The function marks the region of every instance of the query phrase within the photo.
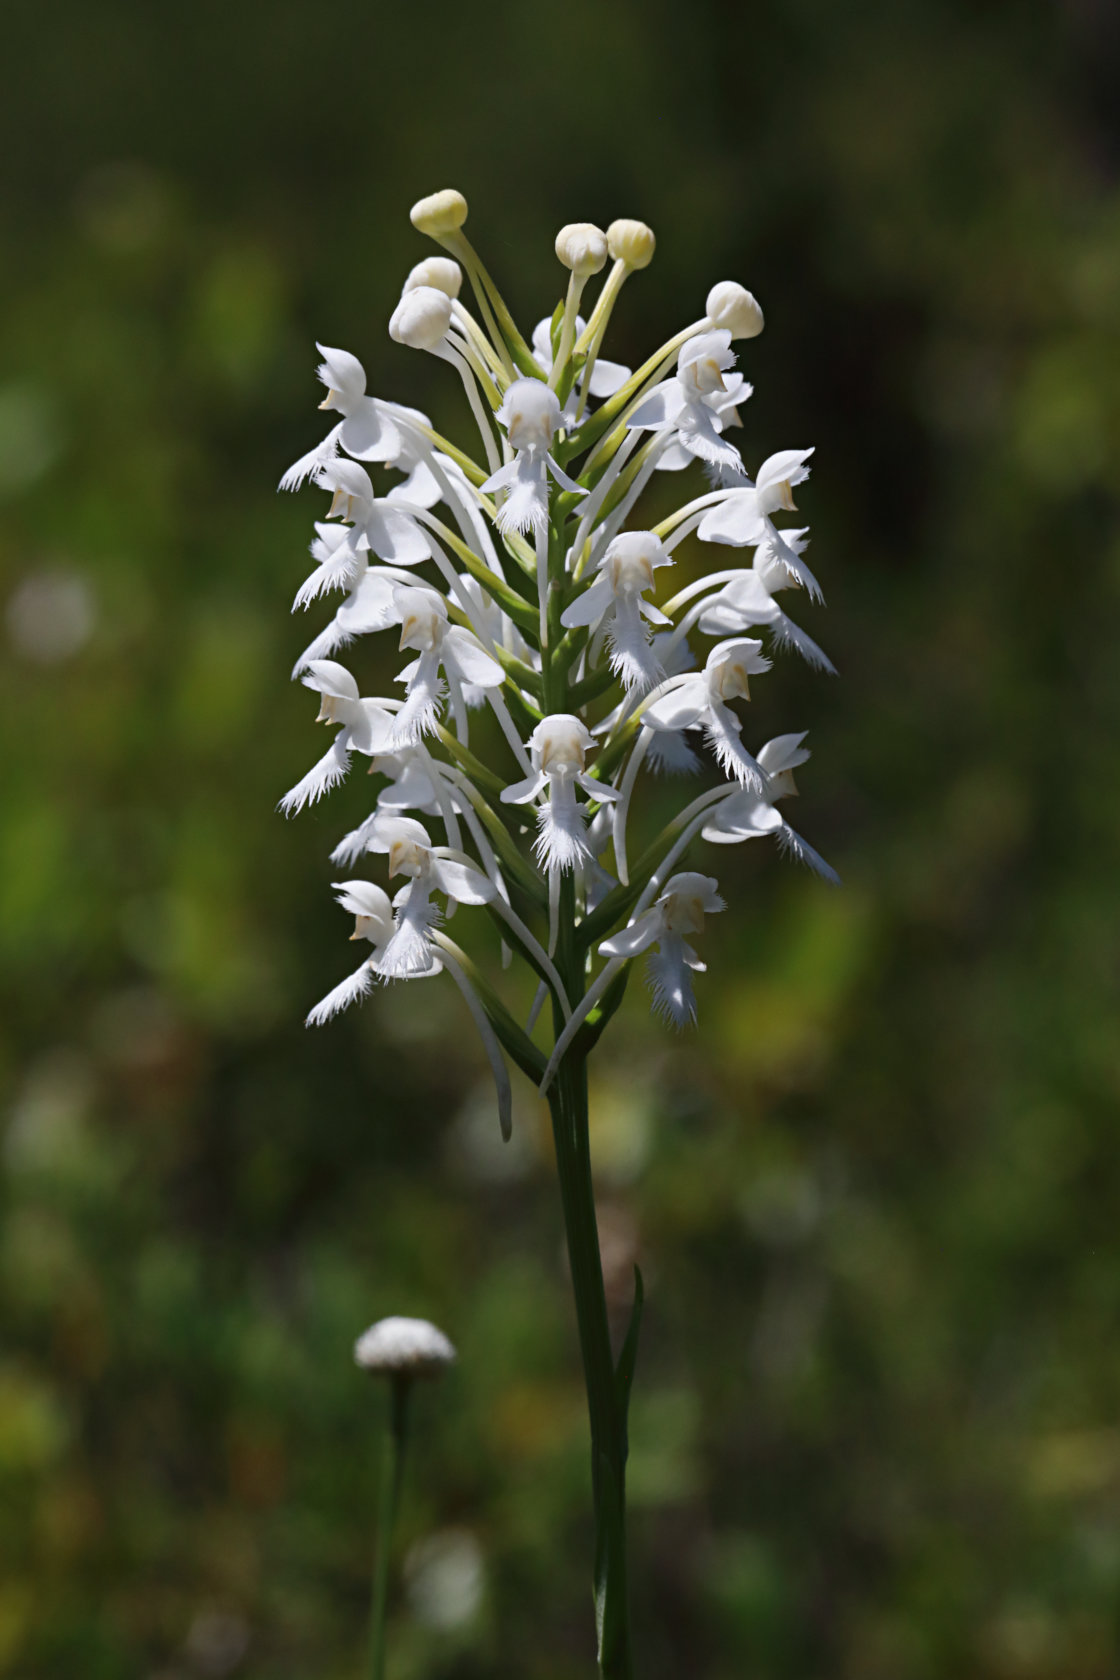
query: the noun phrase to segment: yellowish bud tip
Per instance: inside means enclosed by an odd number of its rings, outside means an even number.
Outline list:
[[[558,260],[567,268],[579,276],[586,277],[599,272],[606,263],[608,254],[607,238],[597,226],[589,223],[565,224],[556,237],[555,250]]]
[[[627,219],[618,219],[611,223],[607,231],[607,244],[610,255],[617,260],[621,260],[633,269],[642,269],[649,265],[654,255],[656,242],[654,233],[647,225],[639,221]]]
[[[468,207],[465,197],[455,189],[443,189],[416,202],[410,212],[411,223],[420,231],[436,239],[446,237],[461,228],[467,219]]]

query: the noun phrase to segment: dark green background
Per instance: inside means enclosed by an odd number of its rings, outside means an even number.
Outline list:
[[[749,464],[776,448],[818,446],[802,505],[830,610],[798,614],[841,669],[825,680],[784,661],[758,688],[751,737],[811,728],[796,822],[844,873],[836,894],[759,846],[709,854],[732,908],[709,926],[699,1032],[678,1039],[650,1023],[638,984],[598,1058],[595,1121],[608,1278],[621,1311],[637,1255],[650,1295],[633,1418],[633,1594],[642,1679],[1107,1680],[1120,1669],[1120,1080],[1118,916],[1120,554],[1112,495],[1120,433],[1120,212],[1115,11],[1101,1],[977,6],[947,0],[459,7],[201,1],[187,8],[50,0],[6,13],[0,147],[0,492],[5,765],[0,823],[0,1084],[0,1672],[81,1680],[344,1679],[361,1673],[379,1397],[349,1364],[354,1334],[390,1310],[433,1316],[461,1347],[459,1369],[424,1399],[401,1536],[411,1564],[394,1606],[393,1674],[563,1680],[591,1671],[585,1421],[545,1129],[522,1087],[516,1144],[500,1152],[483,1061],[449,982],[392,990],[323,1033],[299,1020],[349,963],[326,856],[369,784],[286,826],[272,807],[319,747],[307,694],[286,680],[307,628],[287,615],[319,497],[277,498],[280,470],[318,436],[313,338],[357,351],[376,389],[464,433],[466,405],[438,363],[390,345],[384,328],[405,271],[429,249],[407,222],[413,198],[452,183],[471,199],[470,229],[526,326],[552,307],[562,278],[550,246],[561,221],[637,214],[657,229],[656,263],[627,286],[607,353],[634,362],[701,309],[712,280],[741,278],[767,310],[764,337],[739,348],[756,389],[741,440]]]

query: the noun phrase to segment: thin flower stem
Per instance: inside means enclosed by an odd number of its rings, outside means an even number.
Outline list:
[[[384,1680],[388,1588],[394,1525],[399,1504],[407,1442],[408,1405],[412,1384],[411,1377],[397,1373],[390,1377],[389,1414],[386,1432],[380,1490],[376,1548],[373,1575],[370,1680]]]
[[[626,1426],[615,1375],[600,1254],[591,1169],[586,1058],[567,1053],[548,1092],[591,1433],[591,1477],[596,1520],[595,1593],[599,1646],[599,1667],[602,1680],[630,1680],[632,1669],[626,1576],[625,1497]],[[583,956],[575,938],[574,883],[566,876],[561,891],[559,966],[574,996],[581,990]],[[557,1010],[554,1029],[559,1037],[563,1021]]]

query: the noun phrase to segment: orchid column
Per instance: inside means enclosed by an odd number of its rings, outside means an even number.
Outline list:
[[[705,917],[725,909],[714,878],[686,866],[691,848],[773,836],[781,849],[832,881],[834,873],[777,808],[797,791],[792,772],[809,758],[801,731],[752,746],[743,738],[752,681],[770,670],[768,651],[791,649],[824,672],[829,660],[777,601],[784,591],[821,596],[805,560],[806,528],[780,523],[808,472],[808,448],[770,454],[751,478],[728,434],[750,394],[730,346],[763,330],[758,303],[735,281],[712,287],[703,312],[632,372],[600,354],[624,284],[652,260],[655,236],[639,221],[562,228],[555,250],[568,275],[564,297],[525,339],[465,233],[466,201],[447,190],[414,205],[411,221],[444,249],[413,268],[389,325],[393,338],[445,360],[463,386],[479,435],[474,449],[440,436],[421,412],[368,394],[363,366],[351,353],[321,346],[324,407],[342,418],[283,478],[286,489],[311,481],[332,498],[310,548],[315,565],[295,596],[299,608],[339,591],[342,603],[305,649],[292,673],[320,697],[318,720],[336,729],[328,749],[280,803],[291,814],[318,800],[346,776],[356,753],[380,779],[373,808],[331,853],[340,869],[367,862],[370,873],[335,882],[335,894],[369,953],[308,1015],[316,1026],[385,983],[450,980],[459,992],[492,1068],[503,1136],[513,1124],[508,1057],[549,1100],[590,1417],[596,1536],[594,1586],[600,1672],[612,1680],[632,1674],[626,1579],[625,1482],[628,1408],[643,1298],[638,1276],[630,1328],[617,1354],[610,1343],[594,1208],[586,1063],[622,998],[633,963],[644,957],[655,1011],[678,1029],[693,1023]],[[392,695],[371,695],[339,655],[375,633],[394,633],[409,656]],[[650,530],[641,523],[641,496],[655,473],[688,471],[683,505]],[[643,790],[653,776],[689,779],[671,822],[654,834],[642,825]],[[709,546],[713,569],[672,590],[677,546],[693,534]],[[496,923],[508,978],[478,956],[478,911]],[[588,281],[607,270],[593,308],[580,313]],[[464,271],[475,295],[473,311],[459,297]],[[462,936],[446,931],[461,906]]]

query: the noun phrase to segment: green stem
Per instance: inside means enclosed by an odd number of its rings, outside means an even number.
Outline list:
[[[625,1510],[626,1415],[617,1382],[610,1339],[591,1172],[586,1060],[571,1046],[548,1093],[590,1423],[592,1485],[596,1528],[594,1585],[601,1680],[631,1680],[632,1668],[627,1594]],[[562,888],[558,966],[567,988],[577,997],[582,987],[582,955],[575,940],[573,887],[568,875]]]
[[[377,1543],[373,1575],[370,1680],[384,1680],[388,1589],[393,1530],[399,1502],[407,1440],[407,1412],[412,1380],[408,1375],[394,1374],[390,1379],[389,1418],[386,1432],[379,1500]]]

